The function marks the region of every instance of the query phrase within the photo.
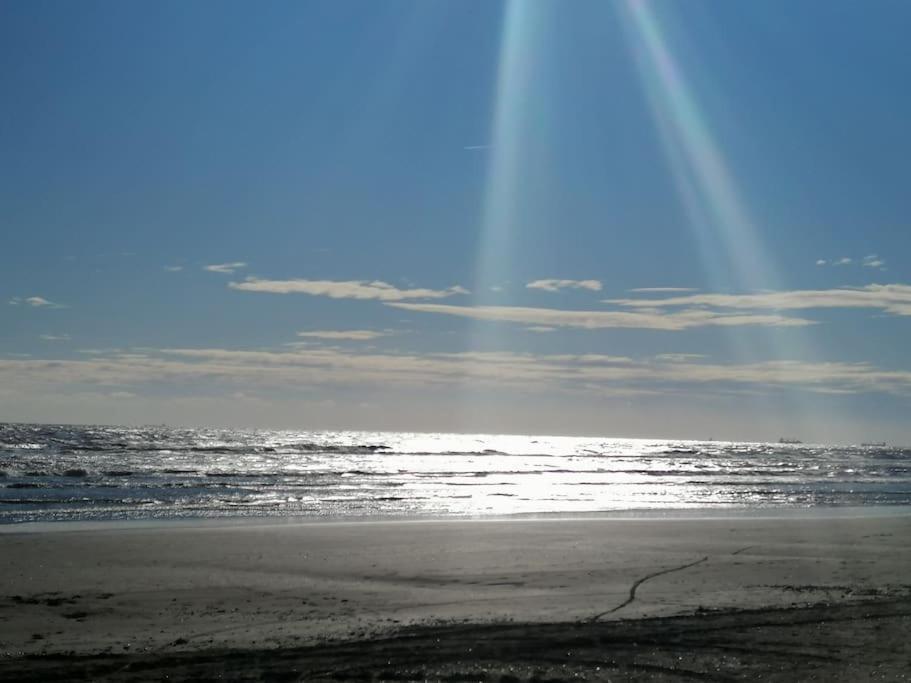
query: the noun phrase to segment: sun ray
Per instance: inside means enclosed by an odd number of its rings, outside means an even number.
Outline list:
[[[623,0],[616,4],[669,165],[703,261],[703,268],[712,286],[717,289],[752,292],[767,289],[782,289],[786,286],[773,258],[754,222],[720,143],[678,56],[674,52],[665,28],[667,24],[654,3],[643,0]],[[771,356],[778,360],[814,358],[807,330],[765,330],[748,338],[730,330],[731,352],[745,360]],[[794,406],[799,415],[801,406]]]
[[[728,285],[746,289],[774,288],[780,286],[780,277],[753,223],[719,143],[711,131],[708,118],[699,105],[694,91],[683,72],[680,61],[674,55],[654,5],[640,0],[625,0],[618,4],[655,120],[659,128],[676,184],[701,242],[717,243],[729,261]]]
[[[514,265],[516,241],[518,236],[521,193],[523,146],[528,134],[530,108],[529,104],[540,13],[535,4],[516,0],[509,0],[504,6],[494,108],[493,112],[489,150],[490,159],[488,168],[480,235],[474,292],[477,305],[488,302],[492,288],[511,277]]]
[[[541,4],[515,0],[508,0],[503,4],[498,61],[489,137],[486,149],[488,160],[472,291],[474,305],[493,304],[501,294],[503,284],[515,280],[516,250],[520,248],[521,214],[523,205],[529,198],[522,191],[525,154],[530,132],[534,82],[535,62],[540,56],[538,40],[543,26]],[[510,326],[482,321],[471,321],[469,329],[468,347],[472,350],[499,350],[509,347]],[[467,424],[477,423],[481,413],[487,411],[470,379],[463,386],[463,421]]]

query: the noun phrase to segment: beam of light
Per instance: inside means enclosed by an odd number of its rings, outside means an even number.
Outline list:
[[[518,238],[522,199],[521,195],[523,148],[529,141],[529,123],[535,109],[531,104],[532,79],[534,71],[534,53],[539,15],[536,4],[522,0],[507,0],[504,6],[494,108],[488,152],[489,160],[474,284],[475,303],[482,304],[489,301],[491,290],[511,278]]]
[[[731,169],[678,59],[673,52],[655,3],[644,0],[621,0],[617,6],[657,128],[677,187],[702,256],[704,269],[713,287],[751,291],[766,289],[782,289],[785,285],[751,218]],[[746,359],[772,355],[779,360],[815,357],[805,332],[790,330],[786,338],[774,330],[764,330],[759,336],[746,339],[739,335],[731,337],[733,353]],[[794,404],[791,409],[797,423],[807,413],[806,406]]]
[[[530,141],[535,109],[533,91],[538,87],[534,80],[536,59],[541,59],[536,40],[542,23],[541,4],[522,0],[506,0],[503,4],[499,50],[490,131],[485,150],[488,162],[472,291],[474,305],[484,305],[496,302],[504,284],[514,280],[517,251],[531,247],[521,242],[520,227],[523,207],[530,199],[522,193],[527,146]],[[471,350],[497,350],[508,346],[509,326],[485,321],[472,321],[469,331],[468,345]],[[461,390],[464,396],[462,421],[466,424],[490,423],[491,402],[473,387],[469,373]]]
[[[780,279],[741,198],[732,173],[686,78],[671,49],[653,5],[643,0],[623,0],[618,6],[633,49],[641,78],[678,188],[706,260],[707,269],[718,279],[741,288],[752,289],[773,288],[781,286]],[[714,247],[723,248],[730,274],[725,278]]]

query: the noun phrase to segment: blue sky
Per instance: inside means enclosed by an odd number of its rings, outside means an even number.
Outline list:
[[[911,61],[904,44],[911,7],[903,1],[851,2],[637,2],[349,1],[316,2],[6,2],[0,5],[0,87],[3,93],[0,174],[0,420],[213,424],[318,428],[517,431],[606,435],[911,441],[911,286],[908,176]]]

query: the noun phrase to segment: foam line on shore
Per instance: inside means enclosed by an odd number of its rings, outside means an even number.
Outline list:
[[[803,508],[781,507],[711,510],[695,509],[600,511],[585,513],[548,513],[476,516],[472,517],[450,516],[313,517],[305,516],[197,517],[187,518],[30,522],[0,524],[0,534],[91,531],[114,530],[136,530],[206,528],[278,528],[334,525],[339,526],[364,525],[425,524],[475,524],[508,522],[525,523],[595,522],[604,521],[710,521],[719,520],[824,519],[886,518],[911,516],[911,508],[904,506],[864,506],[860,507]]]

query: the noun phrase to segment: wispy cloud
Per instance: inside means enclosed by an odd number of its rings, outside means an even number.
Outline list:
[[[298,279],[286,280],[266,280],[249,277],[242,282],[230,282],[229,287],[237,290],[277,294],[304,294],[314,296],[323,296],[339,299],[352,299],[390,301],[398,301],[412,299],[439,299],[461,294],[468,294],[469,290],[457,285],[441,290],[419,288],[401,289],[382,281],[339,281]]]
[[[470,151],[478,151],[490,149],[490,145],[469,145],[463,147],[463,150]]]
[[[897,315],[911,315],[911,285],[897,284],[873,284],[862,287],[821,290],[799,290],[768,292],[749,294],[700,294],[675,297],[643,299],[611,299],[604,302],[628,307],[654,310],[679,307],[709,307],[721,309],[756,310],[795,310],[833,308],[859,308],[878,309]]]
[[[885,270],[885,260],[875,254],[871,254],[864,257],[861,262],[862,266],[870,268],[874,268],[882,270]]]
[[[702,354],[684,353],[666,353],[655,356],[655,360],[666,362],[686,362],[700,360],[706,357]]]
[[[637,293],[680,293],[698,291],[694,288],[680,287],[647,287],[643,288],[634,288],[627,291]]]
[[[293,388],[303,385],[396,386],[454,386],[468,378],[473,384],[508,389],[606,394],[619,391],[656,392],[689,387],[707,392],[739,387],[784,388],[830,394],[868,393],[875,392],[911,396],[911,372],[878,368],[870,363],[771,361],[748,363],[714,363],[684,353],[637,359],[599,354],[541,354],[502,352],[430,353],[426,354],[368,352],[336,347],[300,347],[284,351],[207,348],[177,348],[108,355],[78,360],[0,359],[0,387],[13,392],[40,389],[51,391],[88,384],[101,389],[139,393],[144,382],[197,388],[202,381],[214,382],[220,389]]]
[[[856,259],[849,257],[845,257],[829,260],[820,258],[816,262],[816,266],[848,266],[856,263],[863,267],[885,270],[885,260],[880,257],[876,254],[870,254],[860,259]]]
[[[204,270],[211,272],[226,274],[232,274],[239,270],[247,267],[247,263],[243,262],[232,262],[230,263],[214,264],[203,266]]]
[[[9,305],[17,306],[24,305],[41,308],[41,307],[50,308],[66,308],[61,304],[59,304],[39,296],[31,296],[29,297],[13,297],[8,301]]]
[[[410,311],[441,314],[473,319],[517,323],[533,326],[582,328],[587,329],[630,328],[675,331],[698,327],[758,325],[775,326],[803,326],[813,324],[810,320],[779,315],[721,314],[699,309],[692,309],[672,312],[662,311],[609,311],[575,310],[506,306],[463,306],[443,304],[407,303],[389,303],[388,305]]]
[[[162,268],[166,271],[171,272],[177,272],[182,271],[185,267],[178,265],[166,265]],[[220,272],[219,270],[214,272]]]
[[[330,340],[366,341],[392,335],[394,333],[389,330],[378,331],[374,330],[319,330],[317,331],[302,331],[297,333],[297,337]]]
[[[71,339],[70,335],[66,334],[55,335],[47,334],[39,335],[40,339],[47,341],[67,341]]]
[[[601,291],[603,285],[600,281],[591,279],[585,280],[559,279],[541,279],[525,284],[528,289],[537,289],[550,292],[556,292],[565,289],[583,289],[593,291]]]

